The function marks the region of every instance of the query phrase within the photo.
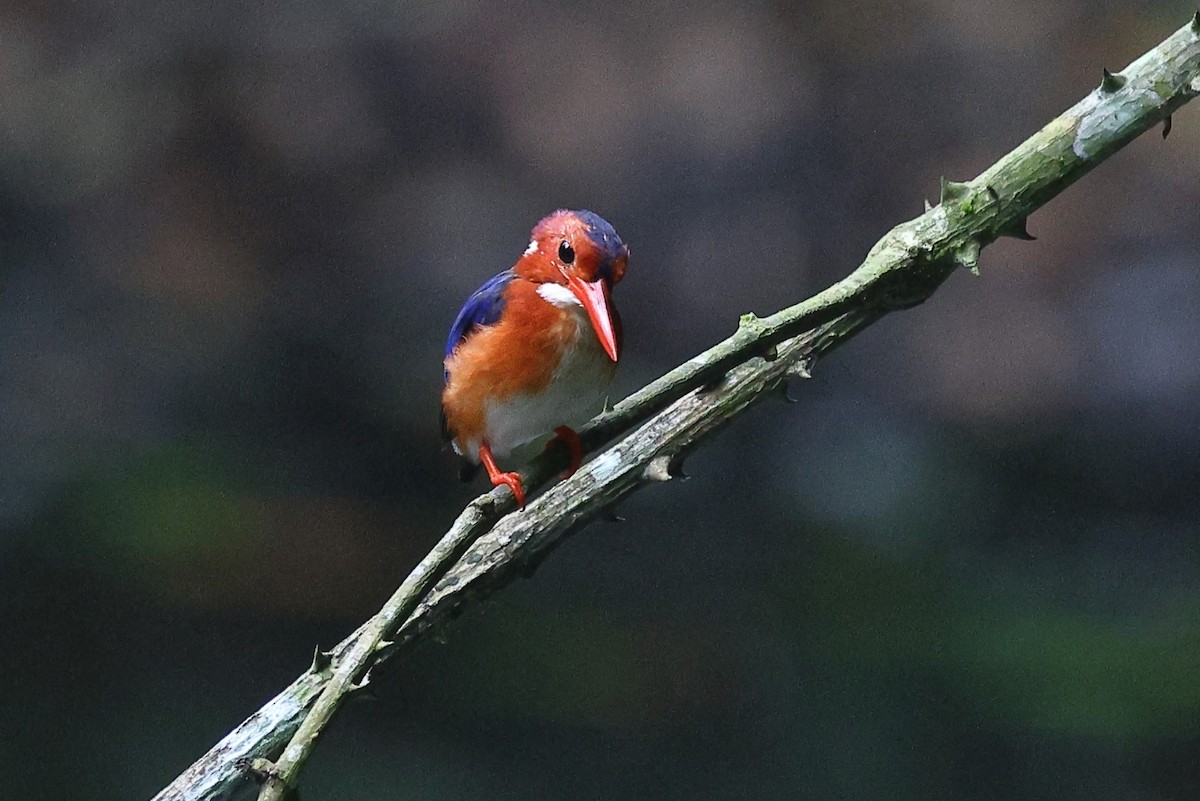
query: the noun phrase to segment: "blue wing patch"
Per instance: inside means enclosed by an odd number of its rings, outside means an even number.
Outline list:
[[[505,304],[504,291],[515,276],[512,270],[506,270],[490,279],[469,297],[452,325],[445,347],[445,358],[449,357],[462,340],[466,338],[474,328],[496,322],[501,315]],[[448,377],[448,373],[444,370],[444,382]]]

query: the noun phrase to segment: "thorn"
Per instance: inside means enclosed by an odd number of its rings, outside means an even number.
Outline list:
[[[940,203],[944,205],[949,201],[955,201],[965,199],[970,193],[970,186],[966,183],[951,181],[942,176],[941,181],[941,190]]]
[[[987,192],[994,202],[999,203],[1000,199],[999,193],[992,185],[988,184],[985,188]]]
[[[968,270],[975,276],[979,276],[978,262],[981,246],[978,240],[970,239],[955,251],[953,255],[954,262],[959,266]]]
[[[1111,94],[1116,92],[1126,85],[1127,79],[1118,73],[1115,74],[1104,68],[1102,82],[1100,86],[1100,92],[1107,94]]]
[[[648,463],[643,473],[645,480],[660,482],[667,482],[673,477],[671,469],[671,457],[666,454],[655,457]]]
[[[332,663],[332,652],[322,652],[319,645],[315,647],[312,662],[309,669],[310,673],[320,673],[327,669]]]
[[[672,477],[669,469],[670,457],[664,454],[653,458],[647,465],[643,474],[646,479],[652,481],[664,482],[669,481]]]
[[[742,315],[739,319],[739,330],[745,330],[752,334],[756,334],[761,333],[764,329],[761,318],[752,312],[749,312]]]
[[[350,690],[356,692],[363,690],[371,683],[371,670],[370,667],[359,681],[351,684]]]
[[[794,404],[799,402],[789,394],[789,382],[786,375],[777,383],[775,391],[780,399],[787,404]]]
[[[1200,36],[1200,9],[1194,15],[1191,21],[1191,26],[1194,33]]]
[[[395,641],[387,640],[381,640],[377,645],[375,651],[378,652],[388,649],[396,645]]]
[[[1172,116],[1169,115],[1164,118],[1162,128],[1162,138],[1165,140],[1169,135],[1172,129]]]
[[[1027,230],[1027,218],[1019,218],[1007,227],[1000,230],[1000,235],[1015,238],[1022,241],[1035,241],[1036,237],[1030,234]]]
[[[925,212],[931,211],[933,207],[926,197],[923,202],[924,202],[924,208]]]
[[[790,367],[787,371],[786,375],[791,378],[811,379],[812,375],[809,369],[810,365],[806,360],[801,360]]]

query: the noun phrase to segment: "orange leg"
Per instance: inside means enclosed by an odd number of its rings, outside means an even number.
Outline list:
[[[569,477],[577,471],[582,461],[583,454],[581,441],[577,433],[571,428],[567,426],[560,426],[554,429],[554,438],[548,443],[547,448],[551,447],[555,441],[560,441],[569,449],[570,461],[567,471],[563,474],[563,478]]]
[[[503,484],[508,486],[512,492],[520,508],[524,509],[526,504],[524,492],[519,474],[515,472],[501,472],[497,466],[489,445],[485,441],[481,446],[479,452],[480,459],[487,472],[492,484],[496,486]]]

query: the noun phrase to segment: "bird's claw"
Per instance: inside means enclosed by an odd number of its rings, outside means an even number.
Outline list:
[[[512,492],[521,510],[523,510],[526,505],[525,495],[519,473],[515,472],[498,472],[490,475],[490,479],[494,487],[502,484],[508,486]]]
[[[493,486],[505,485],[510,488],[519,506],[523,510],[526,504],[525,495],[520,476],[517,472],[503,472],[498,469],[489,445],[485,442],[481,445],[479,453],[481,462],[485,468]]]

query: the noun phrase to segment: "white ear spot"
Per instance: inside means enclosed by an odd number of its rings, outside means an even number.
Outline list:
[[[537,291],[539,295],[552,304],[561,308],[582,307],[582,304],[576,296],[567,288],[559,284],[546,282],[539,285]]]
[[[538,244],[536,240],[531,240],[529,244],[525,250],[523,255],[532,255],[538,251]]]

